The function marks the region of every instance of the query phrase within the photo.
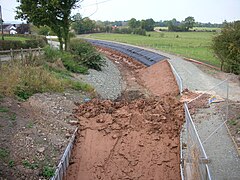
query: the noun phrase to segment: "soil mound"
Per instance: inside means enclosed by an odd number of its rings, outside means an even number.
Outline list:
[[[168,94],[170,94],[174,96],[177,96],[179,93],[178,86],[176,82],[170,66],[167,60],[163,60],[147,68],[140,70],[139,75],[140,73],[140,77],[144,84],[146,88],[150,90],[154,95],[161,96]]]
[[[76,144],[73,150],[72,159],[69,166],[66,179],[82,180],[89,179],[175,179],[180,179],[180,171],[179,167],[180,159],[179,133],[183,122],[183,107],[181,102],[170,96],[166,96],[161,99],[157,97],[153,99],[145,99],[141,98],[133,101],[121,101],[115,102],[107,100],[103,101],[96,99],[79,106],[74,115],[79,119],[80,128]]]

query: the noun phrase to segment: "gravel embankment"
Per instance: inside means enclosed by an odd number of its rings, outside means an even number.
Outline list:
[[[102,69],[102,71],[98,71],[90,69],[88,75],[80,75],[80,77],[84,82],[88,83],[94,87],[99,95],[104,99],[116,99],[121,93],[123,89],[122,84],[121,74],[117,67],[113,62],[106,58],[106,67],[105,65]]]

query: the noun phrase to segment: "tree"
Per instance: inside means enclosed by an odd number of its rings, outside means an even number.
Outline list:
[[[134,18],[130,19],[128,22],[128,26],[133,29],[141,27],[140,26],[140,22],[138,21]]]
[[[94,32],[93,31],[96,26],[96,25],[95,21],[93,21],[89,18],[88,17],[84,18],[83,19],[79,13],[77,13],[77,14],[73,16],[73,20],[72,27],[77,34],[81,34],[88,33]]]
[[[144,23],[145,25],[145,26],[141,28],[144,29],[147,31],[154,31],[155,22],[151,17],[150,19],[146,19]]]
[[[71,10],[77,7],[79,2],[82,0],[17,0],[20,4],[17,8],[17,14],[16,18],[19,19],[28,20],[26,21],[31,22],[38,27],[46,25],[47,26],[51,28],[54,33],[58,36],[58,39],[60,43],[60,48],[62,51],[63,47],[63,41],[65,44],[65,50],[69,49],[68,48],[69,38],[69,31],[71,19],[70,18]]]
[[[186,18],[185,17],[184,24],[186,31],[189,31],[190,28],[194,28],[193,27],[195,23],[195,21],[194,17],[190,16]]]
[[[225,23],[224,27],[219,35],[214,37],[213,39],[213,43],[212,47],[216,56],[220,59],[221,63],[221,70],[223,70],[237,74],[240,74],[240,21],[234,21],[236,22],[229,23]]]

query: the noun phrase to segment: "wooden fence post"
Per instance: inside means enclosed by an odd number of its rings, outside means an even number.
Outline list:
[[[13,60],[13,51],[11,47],[10,52],[11,60]]]
[[[23,60],[23,49],[21,47],[21,60]]]

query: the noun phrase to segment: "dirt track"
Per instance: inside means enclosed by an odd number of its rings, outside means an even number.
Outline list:
[[[65,179],[69,180],[116,179],[180,179],[180,157],[179,134],[183,121],[183,106],[175,97],[177,93],[177,86],[170,68],[167,61],[160,62],[150,69],[143,66],[140,66],[133,61],[114,54],[108,53],[107,56],[118,63],[127,86],[125,92],[120,101],[113,102],[106,100],[103,101],[95,100],[79,106],[75,115],[79,119],[80,127],[69,168]],[[166,77],[168,83],[161,87],[160,85]],[[145,98],[138,98],[138,93],[146,95]],[[164,73],[165,78],[161,78]],[[161,95],[157,98],[155,95]],[[136,98],[128,98],[132,96]]]

